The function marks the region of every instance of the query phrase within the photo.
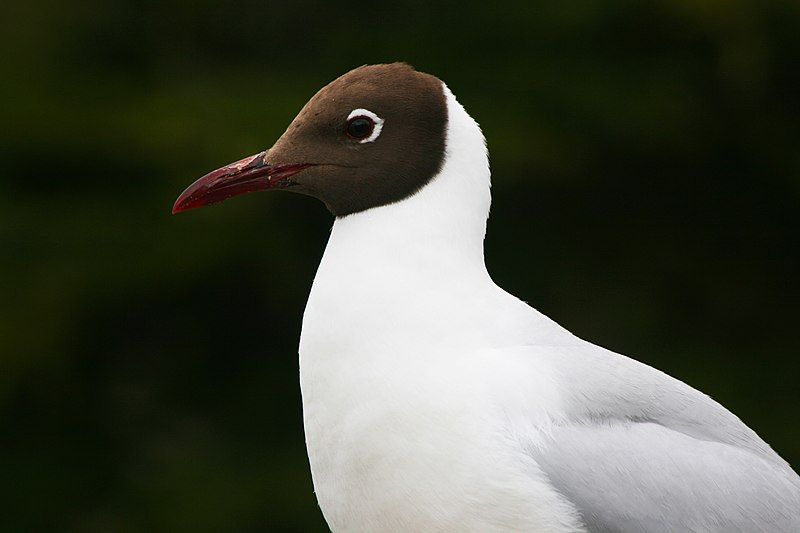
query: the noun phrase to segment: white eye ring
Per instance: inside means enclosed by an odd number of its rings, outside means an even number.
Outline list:
[[[384,122],[384,120],[371,111],[361,108],[351,110],[347,118],[348,121],[357,116],[364,116],[370,118],[374,123],[374,127],[372,133],[367,137],[358,141],[360,143],[366,143],[375,141],[381,133]]]

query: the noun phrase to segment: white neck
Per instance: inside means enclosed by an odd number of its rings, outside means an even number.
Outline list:
[[[338,352],[341,357],[372,353],[379,349],[386,357],[392,357],[387,348],[409,351],[409,345],[424,347],[429,350],[440,342],[490,345],[510,339],[485,339],[487,330],[500,334],[500,329],[474,328],[476,321],[486,320],[478,311],[499,298],[512,300],[527,310],[527,306],[509,296],[493,284],[485,268],[483,246],[490,201],[490,176],[486,148],[480,128],[445,86],[448,109],[446,155],[441,172],[417,193],[399,202],[337,219],[311,291],[304,318],[300,355]],[[464,309],[464,302],[470,302],[469,309]]]
[[[484,269],[483,244],[490,204],[490,173],[485,141],[478,124],[469,116],[445,85],[448,116],[446,152],[442,169],[423,189],[402,201],[336,219],[328,247],[329,251],[335,248],[347,248],[353,259],[363,261],[367,254],[373,257],[380,256],[405,263],[406,268],[423,268],[429,275],[432,268],[458,268]],[[418,263],[424,256],[425,264]]]

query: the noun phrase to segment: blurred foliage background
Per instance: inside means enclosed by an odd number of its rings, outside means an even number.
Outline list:
[[[487,260],[497,282],[583,337],[656,366],[708,393],[739,415],[796,467],[800,464],[798,329],[800,284],[800,3],[765,0],[554,2],[310,2],[126,0],[52,2],[9,0],[0,9],[0,258],[0,461],[3,531],[324,531],[312,490],[302,432],[296,349],[304,304],[332,219],[316,200],[289,194],[255,195],[177,217],[170,216],[171,203],[185,186],[207,171],[270,146],[307,99],[331,79],[360,64],[403,60],[443,78],[484,129],[492,155],[494,205],[487,240]]]

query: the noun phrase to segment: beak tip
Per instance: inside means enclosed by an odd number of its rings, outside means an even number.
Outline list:
[[[172,208],[171,213],[174,215],[200,207],[208,204],[202,201],[202,199],[193,194],[188,194],[185,191],[175,202]]]
[[[182,192],[173,205],[171,212],[174,215],[200,207],[209,204],[198,191],[195,183]]]
[[[179,197],[174,204],[171,211],[172,216],[187,210],[189,208],[186,204],[184,197]]]

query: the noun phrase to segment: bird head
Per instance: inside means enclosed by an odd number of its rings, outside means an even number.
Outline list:
[[[211,172],[197,180],[180,195],[172,209],[176,213],[221,202],[235,196],[264,190],[289,190],[319,198],[335,216],[343,216],[403,200],[423,187],[439,172],[444,160],[448,116],[444,84],[434,76],[419,72],[403,62],[359,67],[334,80],[314,95],[271,148]]]

